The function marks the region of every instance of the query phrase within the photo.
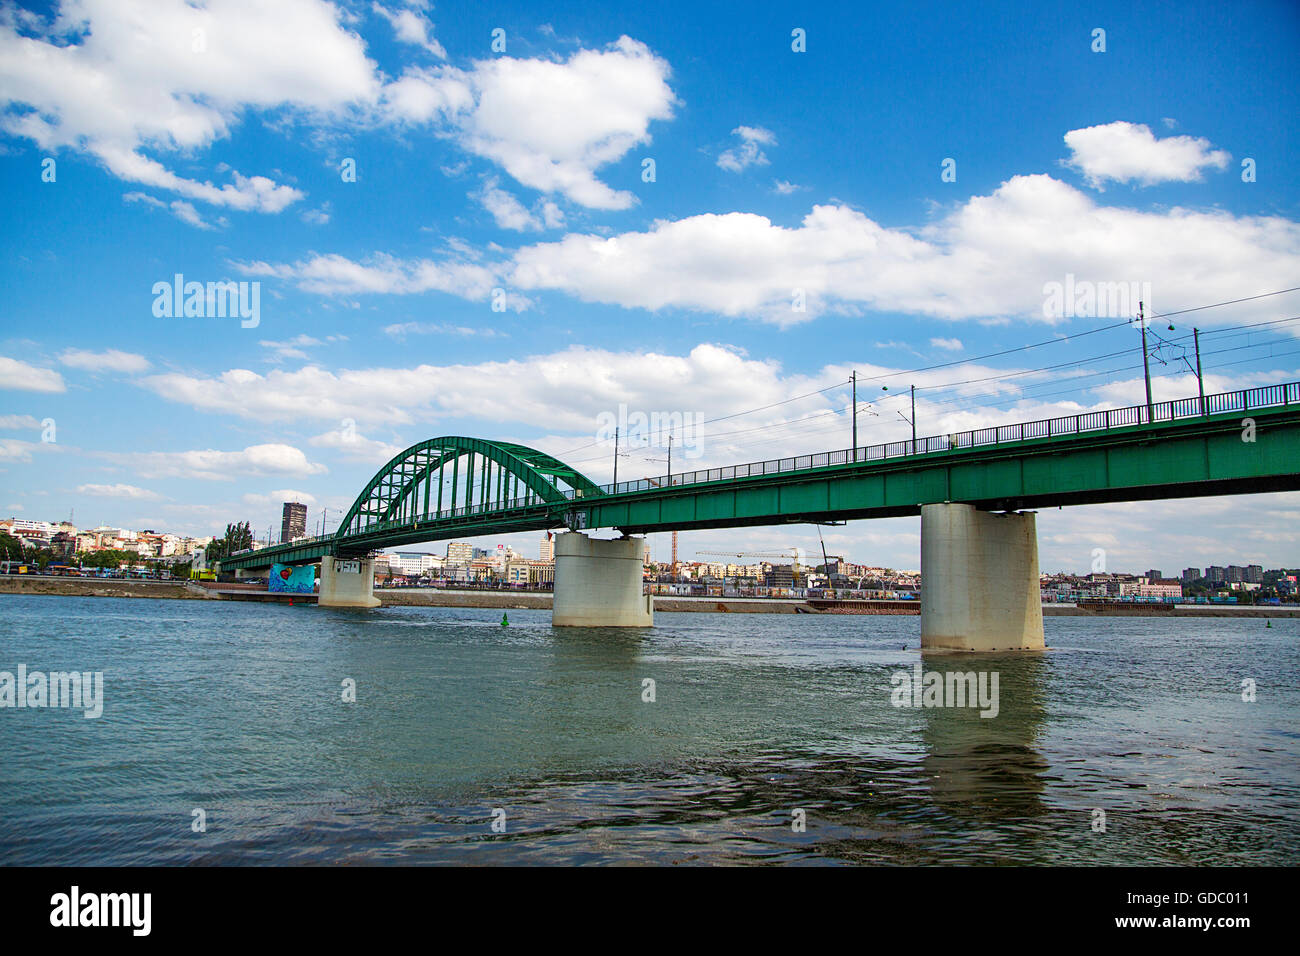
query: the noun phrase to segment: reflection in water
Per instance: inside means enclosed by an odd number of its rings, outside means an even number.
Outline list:
[[[983,671],[998,674],[998,698],[996,716],[984,718],[978,708],[952,706],[924,708],[926,752],[923,763],[933,801],[950,812],[979,821],[1015,816],[1028,817],[1043,813],[1042,797],[1049,764],[1035,746],[1045,722],[1043,681],[1046,664],[1042,653],[1010,655],[923,655],[926,669],[945,674]]]

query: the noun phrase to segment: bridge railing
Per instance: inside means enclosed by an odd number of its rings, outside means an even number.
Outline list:
[[[650,477],[599,486],[602,494],[621,495],[689,485],[803,471],[839,465],[877,461],[1127,428],[1152,422],[1167,422],[1228,413],[1245,413],[1252,410],[1300,404],[1300,381],[1155,403],[1149,408],[1143,404],[1007,425],[991,426],[941,435],[808,454]],[[546,505],[546,500],[532,491],[526,496],[451,508],[419,517],[419,523],[470,517]],[[357,533],[369,534],[411,526],[408,519],[396,518],[364,526]],[[290,548],[332,540],[333,534],[293,542]],[[585,496],[580,489],[563,491],[565,498],[580,502]]]

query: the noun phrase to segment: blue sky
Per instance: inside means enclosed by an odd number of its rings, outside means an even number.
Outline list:
[[[0,20],[0,142],[5,300],[0,342],[0,511],[7,515],[210,534],[241,518],[264,530],[289,494],[337,516],[380,464],[406,445],[444,433],[510,439],[558,453],[601,482],[610,478],[612,451],[594,443],[599,416],[619,409],[738,417],[699,430],[685,465],[697,467],[848,445],[846,374],[921,387],[917,417],[924,435],[1140,402],[1136,330],[1125,328],[994,360],[980,355],[1115,323],[1113,315],[1044,316],[1049,282],[1136,283],[1165,312],[1300,286],[1296,115],[1300,16],[1293,4],[940,4],[656,5],[255,2],[81,2],[5,8]],[[1039,517],[1043,568],[1087,570],[1099,546],[1123,569],[1231,562],[1296,565],[1297,495],[1076,508]],[[1209,337],[1209,390],[1300,379],[1296,322]],[[260,282],[258,326],[223,317],[157,318],[152,287],[180,272],[189,280]],[[829,528],[827,546],[856,560],[915,568],[919,552],[916,518]],[[814,528],[690,533],[682,549],[816,547]],[[1300,315],[1300,293],[1196,312],[1203,332]],[[864,443],[898,439],[909,427],[873,384],[858,418]],[[1170,346],[1156,360],[1156,398],[1195,394],[1195,382]],[[1069,380],[1058,370],[954,388],[950,384],[1126,350],[1133,354],[1084,362]],[[653,472],[662,450],[647,446],[622,461],[619,477]],[[508,539],[532,552],[536,535]]]

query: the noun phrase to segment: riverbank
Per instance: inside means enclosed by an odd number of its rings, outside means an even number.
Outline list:
[[[229,584],[201,586],[187,582],[24,576],[0,576],[0,594],[243,601],[315,602],[315,595],[271,595],[259,588]],[[919,601],[848,601],[838,604],[822,600],[662,596],[655,596],[655,611],[662,613],[737,613],[838,615],[919,615]],[[1081,605],[1043,604],[1043,617],[1121,617],[1300,618],[1300,607],[1203,605],[1131,604]],[[376,588],[374,593],[384,605],[509,609],[551,609],[552,594],[537,592],[408,588],[392,589]]]

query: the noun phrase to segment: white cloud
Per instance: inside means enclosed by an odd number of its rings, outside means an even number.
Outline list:
[[[97,456],[127,467],[145,478],[181,478],[229,481],[244,477],[280,474],[302,476],[320,474],[328,471],[324,465],[309,461],[301,449],[281,443],[269,443],[247,447],[241,451],[199,450],[176,452],[147,452],[135,453],[101,452]]]
[[[1046,282],[1064,282],[1067,275],[1095,282],[1150,282],[1152,292],[1148,306],[1164,309],[1201,305],[1291,287],[1300,271],[1300,224],[1283,218],[1177,208],[1153,211],[1103,206],[1078,189],[1042,174],[1013,177],[988,196],[974,196],[938,221],[916,229],[887,228],[845,205],[818,205],[793,229],[752,213],[705,214],[656,222],[646,231],[614,235],[578,234],[518,249],[507,284],[516,289],[560,291],[583,300],[653,311],[671,307],[792,324],[832,311],[856,314],[867,310],[926,315],[948,319],[1021,317],[1042,319]],[[806,293],[806,312],[794,311],[794,290]],[[1239,320],[1251,307],[1218,321]]]
[[[143,356],[114,349],[99,352],[77,349],[69,349],[59,354],[59,361],[66,366],[91,371],[110,371],[130,374],[142,372],[150,368],[151,363]]]
[[[793,193],[807,188],[788,181],[778,180],[774,180],[773,185],[773,191],[779,195],[789,195]]]
[[[401,42],[421,47],[440,59],[446,59],[446,51],[433,35],[434,26],[426,17],[410,9],[400,10],[390,10],[377,2],[372,4],[372,10],[391,24],[397,39]]]
[[[98,497],[108,497],[141,500],[152,500],[162,498],[156,492],[128,484],[82,484],[77,487],[76,492]]]
[[[30,462],[32,452],[38,448],[36,443],[15,439],[0,438],[0,462]]]
[[[18,430],[39,429],[43,426],[35,417],[27,415],[0,415],[0,430],[13,431]]]
[[[338,335],[330,335],[322,340],[306,334],[300,334],[291,339],[282,341],[268,340],[260,340],[259,345],[272,351],[271,361],[279,362],[288,359],[297,359],[306,360],[308,355],[305,349],[318,347],[328,344],[347,341],[348,336]]]
[[[954,338],[930,338],[930,344],[932,347],[950,351],[961,351],[964,347],[960,339]]]
[[[277,212],[304,195],[294,187],[231,170],[229,183],[221,184],[180,177],[147,153],[190,153],[226,137],[248,109],[287,109],[304,116],[327,116],[377,100],[380,81],[359,37],[344,27],[340,8],[321,0],[283,0],[271,5],[248,0],[208,0],[202,6],[179,0],[65,0],[50,23],[33,16],[0,19],[0,105],[10,107],[1,124],[7,132],[30,139],[49,152],[62,148],[89,153],[120,179],[170,191],[183,197],[240,210]]]
[[[768,165],[769,161],[759,145],[776,145],[776,136],[770,131],[760,127],[739,126],[731,132],[742,140],[739,145],[720,154],[716,163],[722,169],[733,172],[740,172],[751,165]]]
[[[327,201],[318,208],[303,211],[300,216],[304,222],[311,225],[324,225],[329,223],[331,219],[331,203]]]
[[[649,123],[671,118],[676,99],[668,84],[669,65],[642,43],[625,36],[601,50],[579,50],[563,61],[501,57],[475,62],[470,71],[447,67],[409,70],[383,90],[383,110],[393,123],[433,124],[469,152],[495,162],[519,183],[544,193],[558,193],[583,206],[600,209],[625,209],[635,204],[633,193],[615,190],[596,178],[594,171],[625,156],[632,148],[650,141]]]
[[[493,217],[499,227],[516,231],[540,230],[542,226],[541,220],[530,212],[514,195],[499,188],[495,177],[487,180],[479,192],[471,194],[471,198],[476,198]]]
[[[0,389],[31,391],[46,393],[60,393],[66,390],[62,377],[57,371],[34,366],[16,359],[0,356]]]
[[[497,275],[490,268],[460,260],[425,260],[403,261],[379,253],[362,264],[338,255],[319,255],[291,264],[273,264],[264,262],[232,263],[235,268],[247,275],[279,278],[296,282],[304,291],[331,294],[389,293],[404,294],[440,291],[474,301],[485,301],[499,281]]]
[[[342,453],[343,457],[348,460],[379,465],[390,460],[407,446],[366,438],[353,427],[347,427],[326,432],[312,437],[308,442],[313,446],[333,449]]]
[[[1062,163],[1082,173],[1090,186],[1100,189],[1106,180],[1125,183],[1135,181],[1144,186],[1164,182],[1184,182],[1201,181],[1203,168],[1225,169],[1231,157],[1225,150],[1212,150],[1208,139],[1180,136],[1157,139],[1146,125],[1118,122],[1069,131],[1063,139],[1073,155]]]

